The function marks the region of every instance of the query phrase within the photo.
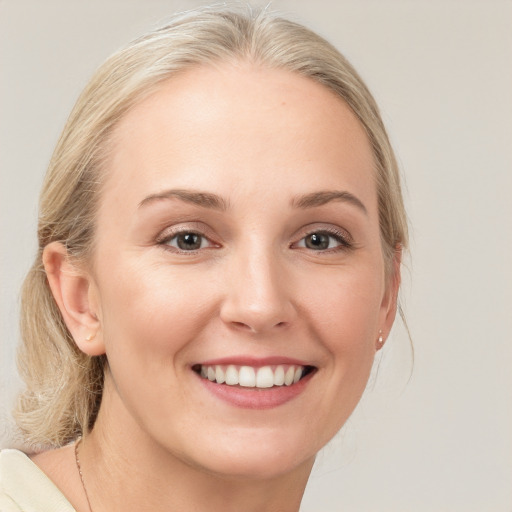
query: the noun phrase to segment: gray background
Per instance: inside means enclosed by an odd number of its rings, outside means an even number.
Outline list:
[[[339,436],[321,453],[304,500],[302,511],[407,512],[512,511],[512,148],[512,1],[432,0],[289,1],[275,0],[271,6],[322,33],[350,59],[367,82],[380,105],[406,177],[406,199],[412,226],[411,258],[407,260],[402,297],[414,341],[415,363],[410,381],[411,353],[404,327],[398,322],[378,361],[366,396]],[[9,411],[17,385],[14,362],[17,333],[18,289],[34,252],[37,194],[48,160],[71,106],[93,71],[110,53],[140,33],[156,25],[176,10],[188,9],[205,1],[114,0],[0,0],[0,241],[0,330],[0,446],[9,446]]]

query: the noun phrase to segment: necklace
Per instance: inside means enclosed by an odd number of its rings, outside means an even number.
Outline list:
[[[81,468],[79,457],[79,446],[82,441],[82,437],[81,437],[76,441],[75,446],[75,456],[76,464],[81,481],[82,485],[88,505],[89,509],[89,512],[92,512],[92,509],[86,487]]]

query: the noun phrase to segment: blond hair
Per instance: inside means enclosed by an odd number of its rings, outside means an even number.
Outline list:
[[[342,55],[329,43],[303,26],[265,12],[253,12],[249,9],[201,8],[175,17],[171,23],[140,38],[112,56],[101,66],[79,98],[68,120],[51,160],[41,193],[38,235],[39,247],[34,263],[25,280],[22,292],[21,344],[18,361],[19,370],[26,383],[26,390],[20,395],[15,416],[26,442],[39,446],[61,446],[88,432],[93,426],[101,402],[105,356],[89,357],[78,349],[64,322],[49,288],[42,262],[42,252],[50,242],[59,241],[65,245],[71,257],[86,263],[94,249],[95,217],[109,144],[109,137],[119,120],[137,103],[157,89],[163,81],[188,68],[213,62],[248,60],[264,67],[283,69],[309,77],[333,91],[349,105],[365,129],[374,153],[382,244],[385,262],[389,271],[396,248],[407,245],[407,226],[396,161],[375,101],[357,73]]]

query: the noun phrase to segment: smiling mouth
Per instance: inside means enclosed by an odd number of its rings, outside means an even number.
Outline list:
[[[291,386],[316,370],[315,366],[290,365],[292,364],[273,365],[269,365],[258,367],[239,365],[206,365],[196,364],[191,369],[203,379],[208,380],[214,383],[241,388],[248,388],[267,389],[276,387]]]

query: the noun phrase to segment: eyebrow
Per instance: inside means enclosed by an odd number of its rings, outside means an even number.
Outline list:
[[[223,211],[227,210],[228,206],[227,202],[221,197],[215,194],[204,192],[191,190],[177,189],[171,189],[158,193],[149,195],[139,203],[139,208],[145,206],[154,202],[169,199],[178,199],[185,202],[216,210]]]
[[[361,200],[351,193],[347,191],[319,191],[296,197],[292,200],[292,206],[296,208],[305,209],[324,205],[330,202],[335,201],[345,202],[354,205],[364,213],[368,215],[368,212]]]
[[[226,211],[229,206],[228,202],[220,196],[212,193],[191,190],[177,189],[171,189],[158,193],[149,195],[139,203],[139,208],[158,201],[172,199],[178,199],[186,202],[204,207],[221,211]],[[291,207],[302,209],[306,209],[321,206],[333,201],[337,201],[349,203],[357,207],[367,215],[367,210],[363,203],[354,195],[347,191],[318,191],[293,198],[291,202]]]

